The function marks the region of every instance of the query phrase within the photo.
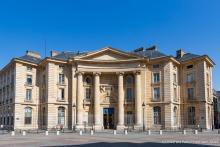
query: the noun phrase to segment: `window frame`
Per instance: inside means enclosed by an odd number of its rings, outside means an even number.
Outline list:
[[[24,110],[25,111],[25,114],[24,114],[24,123],[25,125],[31,125],[32,124],[32,113],[33,113],[33,109],[31,107],[25,107],[24,109],[26,110]],[[28,115],[29,112],[30,114]],[[28,112],[28,111],[30,111]],[[27,116],[28,115],[28,116]],[[30,116],[29,115],[30,115]],[[29,116],[29,117],[28,117]]]

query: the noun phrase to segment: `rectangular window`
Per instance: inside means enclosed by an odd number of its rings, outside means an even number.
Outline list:
[[[133,120],[133,115],[132,111],[127,111],[127,121],[126,119],[128,127],[129,125],[133,125],[134,121]]]
[[[59,84],[64,84],[65,77],[64,74],[59,74]]]
[[[209,74],[207,73],[206,77],[207,75],[207,84],[209,84]]]
[[[90,99],[91,97],[91,88],[86,88],[86,99]]]
[[[59,91],[58,100],[64,100],[64,88],[60,88]]]
[[[158,87],[156,88],[154,88],[154,100],[160,100],[160,88]]]
[[[27,84],[28,85],[32,85],[32,75],[27,75],[27,82],[26,80]]]
[[[174,84],[175,83],[177,83],[177,76],[175,72],[173,75]]]
[[[188,124],[191,125],[195,125],[196,124],[195,115],[195,107],[189,107],[188,110]]]
[[[153,74],[154,78],[154,83],[159,83],[160,81],[160,73],[155,73]]]
[[[160,65],[158,64],[154,64],[156,65],[153,65],[154,70],[155,69],[160,67]]]
[[[194,88],[189,88],[187,89],[188,93],[188,98],[189,100],[193,100],[194,98]]]
[[[191,73],[189,74],[187,74],[187,83],[192,83],[193,81],[193,74]]]
[[[27,71],[32,71],[32,67],[31,66],[27,66]]]
[[[31,101],[32,99],[32,89],[26,89],[26,101]]]
[[[175,86],[174,91],[174,101],[177,101],[177,88]]]
[[[207,88],[207,97],[209,98],[210,95],[209,88]]]
[[[132,88],[127,88],[126,95],[127,93],[127,101],[132,101],[132,96],[133,98],[132,94],[133,96],[132,92]]]

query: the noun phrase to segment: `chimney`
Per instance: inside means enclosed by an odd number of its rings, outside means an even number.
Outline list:
[[[156,51],[157,49],[156,45],[151,46],[153,47],[146,48],[146,50],[151,51]]]
[[[51,57],[58,56],[56,55],[60,54],[60,52],[53,50],[51,52]]]
[[[184,49],[180,49],[176,51],[176,58],[180,58],[184,56],[183,55],[186,53],[182,50]]]
[[[144,51],[144,48],[142,47],[135,49],[134,52],[140,52]]]
[[[27,50],[26,53],[26,55],[33,57],[38,58],[40,59],[41,57],[39,53],[33,51]]]

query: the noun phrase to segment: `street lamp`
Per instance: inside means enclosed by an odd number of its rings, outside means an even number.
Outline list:
[[[142,105],[143,111],[143,131],[145,131],[145,127],[144,118],[144,112],[145,108],[145,104],[144,101]]]

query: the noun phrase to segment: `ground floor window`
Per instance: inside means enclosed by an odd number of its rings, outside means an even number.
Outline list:
[[[154,114],[154,124],[159,125],[161,125],[161,108],[158,106],[157,106],[153,108]]]
[[[63,107],[59,107],[58,110],[58,124],[60,125],[64,125],[65,123],[65,108]]]
[[[177,111],[177,107],[174,107],[173,111],[173,115],[174,125],[177,125],[178,123]]]
[[[188,124],[191,125],[195,125],[196,124],[195,113],[195,107],[189,107],[188,110]]]
[[[32,122],[32,108],[28,107],[26,107],[25,110],[25,124],[31,124]]]
[[[127,111],[127,120],[126,121],[127,125],[133,125],[133,112],[131,111]]]

